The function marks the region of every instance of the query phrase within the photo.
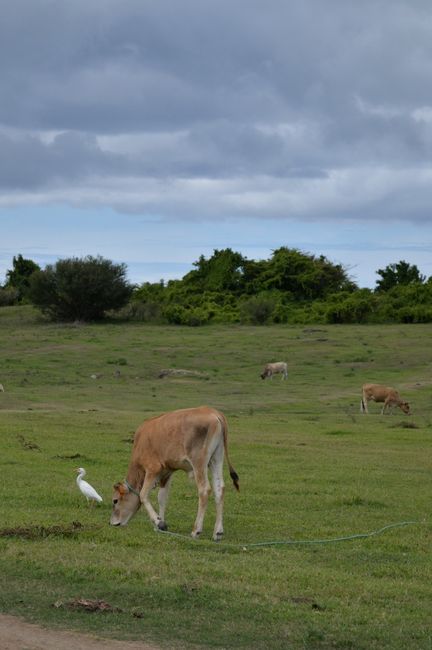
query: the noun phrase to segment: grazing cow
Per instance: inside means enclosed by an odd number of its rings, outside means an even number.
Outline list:
[[[224,494],[223,463],[225,454],[231,478],[236,489],[239,490],[239,478],[229,460],[227,445],[227,423],[224,415],[215,409],[206,406],[177,410],[146,420],[135,433],[133,448],[126,480],[114,485],[113,503],[110,525],[125,525],[143,503],[151,520],[160,530],[167,530],[165,519],[165,511],[170,485],[174,471],[182,469],[194,477],[198,490],[199,501],[198,510],[191,537],[198,538],[202,531],[204,517],[211,488],[208,477],[208,468],[211,470],[214,495],[216,506],[216,519],[213,535],[213,540],[218,541],[223,536],[223,500]],[[159,483],[158,501],[159,513],[155,511],[149,499],[150,491]]]
[[[275,363],[267,363],[265,366],[263,371],[260,376],[263,380],[268,377],[272,380],[274,374],[282,373],[282,380],[286,379],[288,374],[287,363],[283,362],[277,362]]]
[[[2,384],[0,384],[0,392],[4,392],[4,388]]]
[[[384,403],[380,414],[384,414],[387,408],[391,409],[395,406],[398,406],[406,414],[410,414],[410,406],[408,402],[402,400],[397,390],[393,388],[377,384],[364,384],[362,388],[362,396],[360,410],[364,413],[368,413],[368,402],[372,400],[376,402]]]

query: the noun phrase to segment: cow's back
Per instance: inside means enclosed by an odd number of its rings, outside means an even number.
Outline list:
[[[187,470],[189,469],[187,461],[192,449],[204,445],[211,424],[221,423],[225,422],[224,415],[212,407],[203,406],[194,408],[180,409],[159,415],[149,419],[142,423],[135,433],[132,454],[132,461],[145,468],[158,465]]]
[[[363,393],[367,399],[372,399],[378,402],[383,402],[390,396],[395,399],[399,399],[399,394],[395,389],[379,384],[363,384]]]

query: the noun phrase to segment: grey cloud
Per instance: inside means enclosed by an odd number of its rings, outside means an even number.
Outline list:
[[[89,174],[112,173],[118,166],[115,155],[103,153],[98,146],[95,137],[78,133],[68,133],[58,134],[48,145],[35,135],[13,136],[0,132],[0,187],[15,189],[30,189],[45,186],[51,182],[62,180],[73,181],[84,178]]]
[[[64,186],[81,184],[88,191],[95,177],[122,188],[115,205],[138,211],[144,209],[169,216],[184,207],[184,214],[197,213],[197,196],[205,203],[215,197],[211,194],[174,195],[167,201],[153,189],[149,198],[135,188],[149,180],[164,183],[168,179],[250,179],[242,185],[245,199],[230,195],[215,207],[250,214],[310,214],[303,206],[312,204],[319,215],[330,209],[343,216],[364,210],[365,199],[348,207],[339,187],[332,185],[333,171],[344,171],[353,178],[364,178],[366,168],[373,177],[377,168],[421,170],[431,165],[432,121],[413,119],[414,112],[432,106],[432,29],[429,18],[430,0],[365,0],[361,3],[353,0],[307,0],[303,2],[243,0],[210,3],[199,0],[183,0],[180,7],[167,0],[149,3],[141,0],[75,0],[74,4],[39,0],[18,0],[3,7],[0,28],[0,71],[2,82],[0,109],[0,185],[4,188],[28,190]],[[419,220],[427,218],[428,190],[415,184],[413,173],[410,187],[404,187],[404,196],[415,199],[409,216]],[[403,201],[391,199],[399,194],[394,190],[370,195],[369,205],[402,213]],[[259,197],[252,191],[261,176],[271,179]],[[129,198],[125,197],[126,179],[137,179]],[[46,131],[60,132],[52,141],[45,141],[39,134]],[[339,201],[328,198],[332,191],[339,193]],[[300,190],[291,183],[296,179],[303,183]],[[193,182],[185,191],[196,191]],[[92,192],[97,196],[103,183]]]
[[[300,4],[272,0],[264,8],[261,2],[206,3],[196,0],[182,2],[182,11],[174,11],[171,2],[143,3],[138,1],[53,3],[41,1],[10,4],[2,17],[0,47],[6,102],[0,109],[0,121],[7,123],[19,121],[24,127],[53,128],[89,131],[115,132],[185,126],[199,121],[223,118],[232,121],[284,120],[300,113],[334,116],[347,109],[347,100],[354,91],[376,102],[384,98],[404,106],[415,95],[423,104],[432,103],[430,80],[430,34],[422,18],[427,4],[416,2],[361,3],[333,1],[326,4],[313,0]]]

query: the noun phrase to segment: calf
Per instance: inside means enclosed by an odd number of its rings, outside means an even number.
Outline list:
[[[209,495],[211,491],[208,475],[210,467],[216,508],[216,520],[212,537],[216,542],[223,536],[223,500],[224,494],[223,463],[225,454],[234,487],[239,491],[239,478],[228,458],[227,439],[227,424],[224,414],[212,408],[204,406],[173,411],[147,420],[138,429],[135,434],[133,448],[126,480],[114,485],[113,503],[110,525],[125,525],[143,503],[150,519],[159,529],[166,530],[165,511],[172,475],[178,469],[184,470],[194,477],[198,490],[199,501],[198,510],[191,537],[198,538],[201,533]],[[155,511],[149,499],[150,490],[159,483],[158,501],[159,513]]]
[[[264,368],[264,369],[260,376],[263,380],[269,376],[271,380],[274,374],[282,373],[281,379],[283,380],[287,378],[288,373],[287,366],[287,362],[277,362],[275,363],[267,363]]]
[[[361,412],[368,413],[368,402],[372,400],[373,401],[383,403],[381,414],[385,413],[386,409],[391,409],[395,406],[397,406],[406,414],[410,414],[410,406],[408,402],[402,400],[397,390],[393,388],[377,384],[364,384],[362,388],[362,396],[360,408]]]

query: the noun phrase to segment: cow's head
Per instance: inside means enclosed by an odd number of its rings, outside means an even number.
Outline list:
[[[122,526],[126,525],[130,519],[138,510],[141,504],[138,492],[131,490],[130,486],[126,485],[123,481],[115,484],[112,500],[112,512],[110,520],[110,525],[117,526],[121,525]]]
[[[400,407],[404,413],[409,415],[411,414],[410,409],[410,404],[407,402],[402,402],[400,405]]]

